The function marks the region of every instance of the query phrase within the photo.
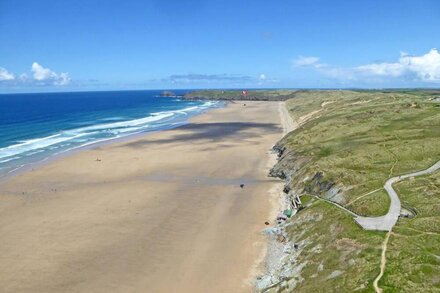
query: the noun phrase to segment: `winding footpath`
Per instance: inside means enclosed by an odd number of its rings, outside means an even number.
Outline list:
[[[385,270],[387,245],[391,234],[392,229],[396,223],[400,214],[401,204],[396,192],[393,188],[392,184],[407,178],[430,174],[440,169],[440,160],[427,169],[391,178],[385,183],[384,187],[391,199],[390,209],[386,215],[381,217],[356,217],[355,219],[365,230],[373,230],[388,231],[383,243],[382,248],[380,268],[380,274],[374,279],[373,285],[376,293],[382,293],[383,291],[378,284],[383,275]]]
[[[391,231],[387,233],[387,234],[382,245],[381,261],[380,266],[380,272],[378,276],[375,279],[373,283],[373,287],[374,287],[376,293],[381,293],[384,291],[378,285],[378,283],[382,277],[384,273],[385,269],[386,261],[386,255],[387,247],[390,236],[392,232]]]
[[[432,173],[440,169],[440,160],[427,169],[403,175],[394,177],[386,181],[384,188],[387,192],[391,200],[390,207],[387,214],[383,216],[377,217],[367,217],[357,216],[355,219],[358,224],[362,226],[363,229],[368,230],[389,231],[393,228],[397,221],[400,214],[401,208],[401,204],[398,195],[391,185],[402,180],[410,177],[414,177],[424,175]]]

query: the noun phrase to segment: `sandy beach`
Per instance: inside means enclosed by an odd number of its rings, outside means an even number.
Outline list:
[[[286,111],[280,111],[282,105],[278,102],[237,102],[220,109],[215,109],[194,118],[185,126],[170,130],[148,134],[125,141],[97,147],[67,156],[35,169],[13,177],[0,184],[0,292],[249,292],[253,291],[252,276],[257,272],[256,261],[261,260],[265,249],[265,239],[261,232],[268,220],[272,225],[277,198],[271,191],[280,181],[266,177],[272,160],[269,149],[282,137]]]

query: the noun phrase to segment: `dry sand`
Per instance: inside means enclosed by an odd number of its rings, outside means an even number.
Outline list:
[[[255,261],[261,258],[266,243],[261,231],[273,212],[269,191],[280,182],[267,177],[270,147],[282,136],[280,104],[275,102],[246,102],[246,107],[241,103],[230,104],[225,108],[212,110],[191,120],[190,124],[176,129],[154,133],[70,155],[28,172],[15,176],[0,184],[0,292],[250,292],[254,288],[248,277],[255,271]],[[240,182],[246,184],[242,190],[239,186]]]

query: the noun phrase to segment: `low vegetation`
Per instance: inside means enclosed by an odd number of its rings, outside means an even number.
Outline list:
[[[295,98],[287,101],[288,110],[299,125],[298,129],[290,133],[277,144],[276,148],[280,153],[280,160],[270,173],[274,176],[278,176],[286,180],[286,191],[289,195],[300,194],[307,203],[286,225],[286,232],[291,242],[300,244],[296,261],[289,264],[296,273],[292,278],[283,280],[267,291],[274,292],[314,292],[373,292],[372,282],[379,272],[381,248],[385,232],[364,231],[353,221],[353,216],[334,205],[318,198],[324,198],[336,202],[359,215],[378,216],[385,214],[389,206],[389,199],[382,186],[388,178],[426,168],[440,159],[440,102],[437,92],[411,91],[308,91],[295,93]],[[385,273],[378,285],[386,292],[432,292],[440,289],[440,250],[440,175],[436,174],[424,178],[406,181],[395,185],[402,200],[402,204],[418,214],[413,218],[400,219],[389,240]]]
[[[185,95],[184,98],[189,99],[204,99],[227,100],[253,100],[276,101],[283,101],[294,98],[297,91],[295,90],[250,90],[243,94],[243,90],[200,90],[196,91],[193,91]]]
[[[373,280],[377,274],[380,260],[381,244],[385,233],[364,231],[354,222],[352,216],[327,202],[310,197],[306,208],[300,211],[286,227],[286,231],[289,236],[289,241],[298,244],[299,254],[294,262],[289,265],[302,268],[293,278],[280,283],[266,292],[338,292],[371,292]]]
[[[361,215],[381,215],[388,210],[383,208],[388,205],[388,199],[384,192],[376,192],[357,200],[361,196],[382,187],[387,178],[425,168],[436,162],[440,157],[440,112],[439,103],[432,100],[432,95],[421,92],[398,93],[335,91],[298,92],[296,98],[288,101],[287,106],[291,114],[301,126],[283,139],[280,144],[300,157],[311,158],[294,176],[302,180],[292,180],[292,189],[298,190],[305,186],[315,184],[313,180],[318,172],[322,173],[319,182],[332,182],[329,186],[338,187],[341,195],[334,200],[344,205],[351,203],[347,208]],[[317,190],[315,194],[325,196],[326,190]]]
[[[440,292],[440,171],[429,176],[419,177],[413,179],[409,179],[395,184],[395,188],[399,195],[404,206],[414,208],[417,214],[414,218],[402,218],[395,227],[389,241],[387,253],[387,265],[384,275],[379,284],[386,292]]]
[[[213,91],[194,91],[186,95],[186,99],[259,100],[285,100],[289,112],[299,127],[284,137],[274,148],[281,154],[279,160],[270,173],[286,181],[285,192],[290,196],[300,194],[303,204],[300,211],[283,226],[286,238],[280,237],[295,249],[285,251],[281,267],[272,276],[278,281],[266,288],[265,292],[374,292],[373,281],[379,273],[380,261],[385,232],[366,231],[356,224],[351,214],[330,202],[334,202],[357,214],[365,216],[380,216],[387,212],[390,200],[383,187],[388,178],[426,168],[440,159],[440,91],[403,90],[397,91],[318,91],[264,90],[250,91],[245,95],[239,90]],[[387,247],[385,272],[378,285],[386,292],[431,292],[440,291],[440,171],[427,177],[409,179],[394,185],[410,217],[399,219],[390,237]]]

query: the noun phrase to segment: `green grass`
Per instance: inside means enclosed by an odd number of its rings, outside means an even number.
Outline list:
[[[299,92],[296,98],[287,102],[288,108],[295,120],[311,112],[317,112],[307,122],[284,138],[285,145],[300,155],[312,158],[311,162],[301,170],[299,176],[312,178],[319,171],[324,172],[324,180],[329,180],[346,188],[343,205],[362,194],[381,187],[388,178],[428,167],[440,158],[440,109],[429,99],[429,95],[420,94],[340,91]],[[370,215],[380,215],[383,211],[382,205],[377,205],[377,209],[369,208]]]
[[[290,151],[285,153],[294,153],[293,157],[289,155],[281,164],[295,170],[290,181],[290,188],[298,193],[326,196],[324,186],[335,186],[343,192],[338,201],[352,211],[364,216],[379,216],[385,214],[389,207],[389,199],[382,187],[388,178],[426,168],[440,159],[440,110],[438,103],[431,100],[433,93],[420,91],[310,91],[297,93],[294,99],[287,101],[287,107],[293,118],[302,123],[300,127],[283,138],[280,145]],[[293,267],[305,264],[300,274],[302,281],[296,285],[294,292],[373,292],[372,283],[379,272],[381,244],[385,236],[384,232],[364,231],[356,224],[352,216],[327,202],[318,200],[306,194],[302,199],[305,208],[292,218],[287,230],[291,241],[306,244]],[[389,241],[385,274],[379,284],[387,292],[440,292],[440,174],[395,184],[403,205],[417,209],[418,214],[414,219],[400,219]],[[274,288],[272,292],[290,292],[288,280]],[[339,277],[328,278],[333,271],[343,271]],[[303,165],[297,165],[297,158],[309,158]],[[363,195],[376,189],[380,190],[358,199]],[[316,179],[317,173],[322,173],[322,177]],[[321,263],[324,270],[317,270]]]
[[[440,292],[440,171],[429,176],[420,177],[413,180],[408,180],[395,184],[395,188],[404,204],[417,209],[418,215],[411,219],[403,219],[399,220],[390,238],[387,253],[387,264],[384,276],[379,284],[387,292]]]
[[[361,292],[372,292],[372,283],[379,270],[380,248],[385,233],[366,231],[362,230],[353,220],[351,215],[326,202],[307,197],[307,202],[310,206],[296,214],[287,229],[290,240],[303,246],[296,263],[306,263],[299,276],[305,279],[295,287],[294,292],[353,292],[354,288]],[[268,292],[292,292],[288,282]],[[340,276],[333,278],[328,277],[336,270],[343,271]],[[317,269],[321,266],[322,270]]]
[[[390,205],[390,199],[386,191],[382,189],[376,192],[361,198],[361,199],[357,200],[351,204],[347,206],[347,208],[359,215],[366,216],[381,216],[386,214]]]
[[[245,97],[242,93],[242,90],[201,90],[193,91],[185,95],[186,98],[196,98],[230,100],[241,100],[245,99],[258,100],[287,100],[295,97],[297,90],[278,89],[276,90],[249,90],[247,95]]]

